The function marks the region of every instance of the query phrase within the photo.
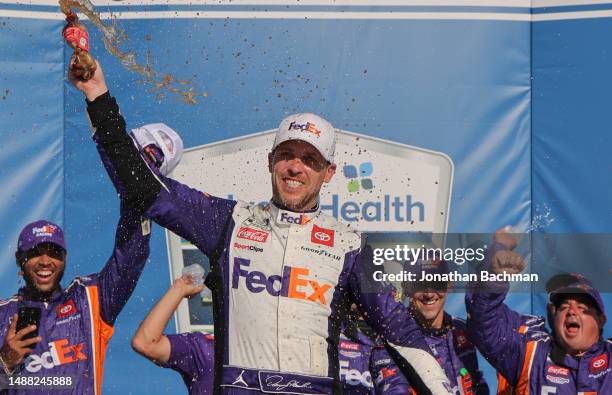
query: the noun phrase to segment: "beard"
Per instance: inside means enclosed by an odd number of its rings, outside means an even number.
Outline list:
[[[315,207],[306,207],[310,201],[314,199],[317,201],[319,200],[314,198],[318,197],[319,192],[314,192],[307,194],[297,202],[291,202],[283,198],[279,190],[274,176],[272,176],[272,187],[273,193],[272,200],[276,206],[282,209],[286,209],[290,211],[296,212],[300,212],[308,210]]]
[[[55,283],[51,289],[47,291],[40,290],[36,285],[28,273],[24,271],[23,277],[26,284],[25,289],[25,294],[28,300],[46,301],[52,296],[54,292],[61,288],[60,284],[64,274],[64,269],[62,269]]]

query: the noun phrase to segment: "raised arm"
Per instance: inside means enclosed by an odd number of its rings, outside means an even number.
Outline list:
[[[468,316],[467,323],[468,335],[470,339],[491,365],[499,371],[513,385],[517,382],[524,357],[527,350],[527,338],[516,331],[522,315],[510,309],[504,302],[509,286],[508,281],[489,281],[472,284],[466,295],[466,305]],[[484,266],[480,269],[498,273],[505,271],[509,273],[520,273],[524,267],[524,262],[518,254],[508,250],[503,244],[495,243],[488,254]]]
[[[163,332],[173,314],[176,310],[180,302],[186,297],[190,297],[202,291],[204,285],[196,286],[192,285],[190,279],[182,277],[174,281],[171,287],[158,303],[154,306],[142,322],[139,327],[132,340],[132,346],[134,350],[154,362],[161,364],[166,364],[171,356],[171,343],[168,338]]]
[[[87,109],[94,132],[93,138],[104,165],[124,204],[136,211],[142,212],[146,216],[194,244],[209,256],[213,252],[222,236],[235,204],[234,201],[214,197],[156,173],[156,169],[150,169],[140,154],[136,145],[126,132],[126,125],[116,101],[108,92],[101,67],[99,65],[92,79],[86,82],[72,80],[76,87],[85,93],[87,100]]]
[[[122,207],[120,220],[117,226],[114,249],[104,268],[100,271],[97,277],[101,317],[108,325],[113,325],[117,317],[127,302],[136,286],[149,254],[149,243],[151,228],[150,221],[143,218],[135,212]]]

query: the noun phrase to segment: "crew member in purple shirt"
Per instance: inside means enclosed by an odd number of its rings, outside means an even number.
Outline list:
[[[173,284],[164,296],[153,308],[142,322],[132,340],[132,347],[139,353],[162,367],[170,368],[180,373],[191,395],[207,395],[213,393],[214,369],[214,340],[213,335],[199,332],[166,335],[163,332],[179,304],[184,298],[194,296],[203,290],[204,285],[194,285],[193,278],[189,277],[182,277],[175,280]]]

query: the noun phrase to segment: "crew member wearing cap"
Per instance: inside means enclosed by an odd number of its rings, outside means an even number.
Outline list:
[[[91,80],[84,82],[72,79],[76,87],[85,93],[95,143],[120,195],[145,211],[145,215],[192,243],[210,259],[211,269],[207,282],[212,290],[215,325],[215,391],[227,394],[279,393],[328,394],[340,392],[337,350],[340,325],[348,301],[354,301],[367,318],[369,324],[393,346],[402,357],[410,361],[419,378],[414,384],[424,393],[447,394],[449,389],[443,370],[426,351],[428,347],[419,328],[400,303],[395,302],[389,289],[372,280],[372,249],[362,246],[362,236],[320,211],[319,193],[323,184],[330,182],[334,174],[335,130],[329,122],[313,114],[298,114],[290,116],[281,122],[268,161],[272,187],[272,197],[270,203],[257,205],[214,197],[188,187],[149,169],[125,131],[125,122],[114,99],[109,95],[100,66]]]
[[[105,352],[108,342],[113,334],[115,321],[134,289],[142,271],[149,253],[150,226],[148,220],[142,220],[139,214],[124,205],[117,229],[113,253],[101,271],[85,277],[77,277],[64,289],[61,284],[66,262],[67,250],[62,229],[56,224],[44,220],[36,221],[25,226],[19,236],[16,254],[16,262],[25,281],[25,285],[11,298],[0,302],[0,362],[2,373],[26,381],[12,381],[19,383],[41,383],[35,386],[8,389],[9,394],[49,393],[60,394],[100,394]],[[56,387],[51,391],[50,384]]]
[[[534,336],[528,332],[523,334],[515,328],[521,316],[503,303],[509,287],[508,282],[482,282],[474,285],[466,297],[468,316],[468,334],[481,353],[505,378],[517,394],[612,394],[612,376],[609,362],[612,355],[612,343],[602,339],[602,332],[606,319],[604,306],[599,293],[586,278],[575,274],[564,274],[553,278],[546,284],[549,296],[548,315],[549,325],[552,329],[551,336]],[[497,241],[493,249],[489,270],[494,273],[520,273],[525,267],[524,261],[508,254],[507,248],[513,244],[512,238],[506,237],[503,243]]]

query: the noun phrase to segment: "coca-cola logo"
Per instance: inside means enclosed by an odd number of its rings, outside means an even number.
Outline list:
[[[340,343],[340,347],[343,349],[358,351],[360,347],[359,346],[358,344],[343,341]]]
[[[333,248],[334,240],[334,230],[322,228],[314,225],[311,234],[311,242],[318,244],[325,245]]]
[[[269,233],[264,231],[256,230],[251,228],[245,227],[241,227],[237,233],[237,237],[253,241],[262,243],[266,242],[269,235]]]
[[[553,365],[552,365],[547,368],[547,373],[550,374],[554,374],[558,375],[567,376],[569,375],[569,369]]]

